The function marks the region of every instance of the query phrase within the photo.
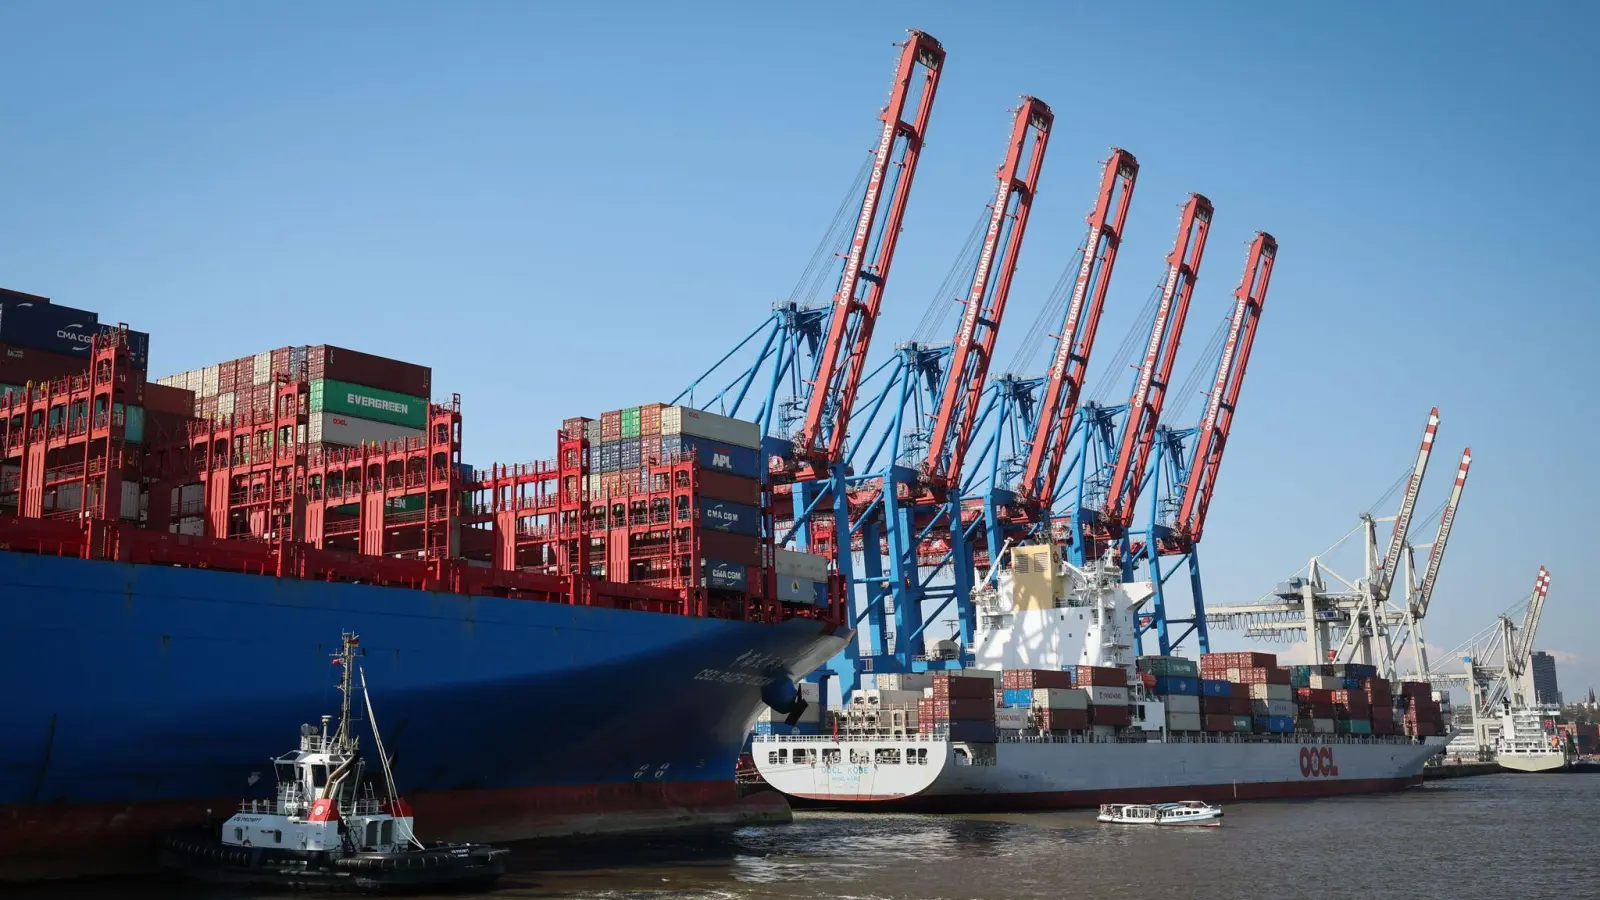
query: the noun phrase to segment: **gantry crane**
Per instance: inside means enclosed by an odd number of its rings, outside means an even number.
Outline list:
[[[1117,553],[1125,580],[1132,580],[1135,558],[1127,551],[1128,530],[1133,523],[1172,371],[1203,254],[1214,208],[1207,198],[1195,192],[1183,206],[1173,249],[1167,257],[1167,270],[1142,362],[1126,409],[1116,458],[1103,485],[1092,486],[1090,495],[1081,495],[1073,517],[1069,555],[1072,563],[1080,568],[1109,551]]]
[[[1504,704],[1519,710],[1538,706],[1534,686],[1531,682],[1531,655],[1550,585],[1550,573],[1541,565],[1533,589],[1526,599],[1499,615],[1491,625],[1470,638],[1427,671],[1427,679],[1438,689],[1458,687],[1466,690],[1470,696],[1474,741],[1481,752],[1493,747],[1504,718]],[[1520,626],[1513,619],[1519,611],[1523,613]],[[1462,667],[1461,671],[1454,670],[1458,659]]]
[[[1151,630],[1156,630],[1161,654],[1168,655],[1192,632],[1202,653],[1210,652],[1198,555],[1199,544],[1245,376],[1278,249],[1274,236],[1258,231],[1249,247],[1243,274],[1234,294],[1234,305],[1201,421],[1196,428],[1179,430],[1162,424],[1157,431],[1155,458],[1150,471],[1152,511],[1144,541],[1130,548],[1130,556],[1144,552],[1154,588],[1150,615],[1138,617],[1136,639]],[[1165,586],[1168,577],[1186,560],[1189,570],[1193,611],[1187,618],[1169,617]],[[1163,572],[1162,557],[1179,557]],[[1189,626],[1175,636],[1169,632],[1172,625]],[[1185,444],[1193,437],[1193,449],[1186,451]]]

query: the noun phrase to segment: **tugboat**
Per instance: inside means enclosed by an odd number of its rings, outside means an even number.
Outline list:
[[[346,632],[333,664],[343,666],[340,687],[343,696],[337,729],[325,715],[320,727],[302,724],[299,749],[273,760],[278,783],[276,800],[246,800],[221,827],[167,835],[162,842],[161,864],[200,880],[238,885],[321,891],[398,892],[421,890],[487,888],[503,874],[509,850],[474,844],[423,843],[416,838],[409,809],[397,794],[363,673],[357,665],[359,638]],[[381,798],[363,777],[365,768],[351,724],[352,695],[357,677],[381,768],[383,792]]]

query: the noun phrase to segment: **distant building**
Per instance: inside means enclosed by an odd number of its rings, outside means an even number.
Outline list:
[[[1541,651],[1534,651],[1531,657],[1531,665],[1536,701],[1541,704],[1561,704],[1561,697],[1558,687],[1555,658],[1548,653]]]

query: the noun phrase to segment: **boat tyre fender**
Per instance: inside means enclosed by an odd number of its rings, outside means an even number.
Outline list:
[[[430,868],[448,865],[457,859],[446,852],[421,851],[397,856],[362,856],[333,859],[335,867],[367,870],[392,871],[420,868]]]
[[[168,848],[180,854],[201,860],[207,860],[229,865],[252,866],[256,864],[259,851],[241,849],[237,850],[214,844],[172,839],[167,842]]]

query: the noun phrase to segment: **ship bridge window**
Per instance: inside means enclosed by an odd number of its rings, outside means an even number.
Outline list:
[[[838,765],[841,760],[841,753],[839,749],[828,749],[823,751],[823,765]]]
[[[319,764],[311,765],[313,785],[315,788],[320,789],[326,786],[328,775],[328,770],[326,765]]]
[[[294,767],[292,763],[281,761],[275,762],[276,775],[280,784],[287,784],[294,782]]]
[[[880,748],[875,751],[874,760],[876,764],[880,765],[893,764],[900,764],[901,760],[901,752],[899,748]]]
[[[810,755],[809,751],[797,748],[793,752],[793,761],[797,764],[803,764],[807,763]]]

